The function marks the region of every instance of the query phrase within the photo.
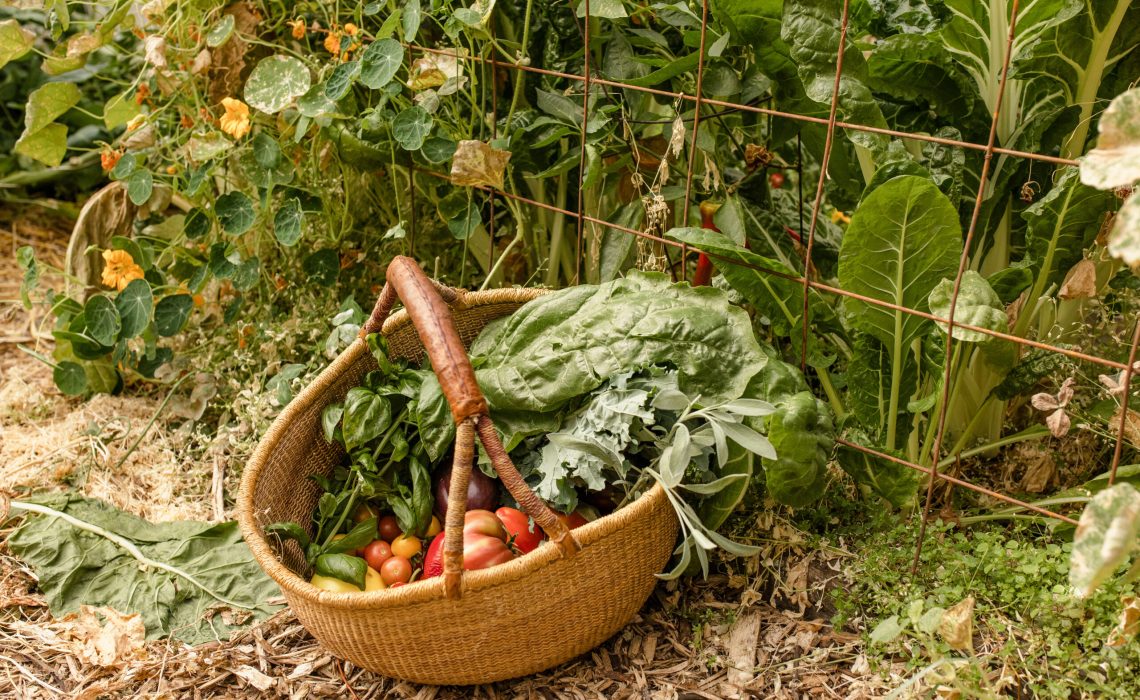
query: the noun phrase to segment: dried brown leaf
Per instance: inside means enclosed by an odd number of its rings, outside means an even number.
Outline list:
[[[1126,644],[1140,632],[1140,597],[1132,596],[1126,596],[1121,599],[1122,608],[1118,625],[1111,633],[1105,644],[1110,647],[1120,647]]]
[[[973,647],[973,620],[975,604],[975,600],[971,595],[944,612],[939,627],[939,632],[951,648],[963,651],[970,651]]]
[[[506,167],[512,153],[494,148],[488,144],[477,140],[462,140],[458,144],[452,163],[451,179],[454,184],[462,186],[488,186],[501,189]]]
[[[106,606],[98,607],[82,605],[78,614],[74,613],[66,616],[59,621],[63,626],[61,635],[70,640],[72,650],[85,662],[104,667],[121,667],[146,655],[144,650],[146,631],[140,614],[125,614]]]
[[[1046,418],[1046,423],[1049,428],[1052,435],[1058,438],[1065,437],[1069,432],[1071,425],[1071,420],[1063,408],[1059,408]]]
[[[1088,259],[1081,259],[1067,274],[1059,292],[1060,299],[1074,299],[1093,298],[1097,295],[1096,276],[1096,265]]]

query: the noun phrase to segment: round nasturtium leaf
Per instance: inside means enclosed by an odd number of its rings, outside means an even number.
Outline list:
[[[242,192],[233,191],[225,194],[218,198],[215,206],[215,210],[223,230],[230,235],[239,235],[247,231],[252,225],[255,219],[255,215],[252,200]]]
[[[308,256],[302,262],[302,268],[310,281],[323,286],[332,286],[336,281],[339,275],[339,256],[336,249],[326,249],[319,250]]]
[[[184,328],[193,307],[193,300],[190,294],[173,294],[165,297],[158,302],[154,311],[155,329],[159,336],[168,337],[175,335]]]
[[[53,379],[56,385],[63,394],[70,396],[76,396],[84,394],[87,389],[87,377],[83,366],[75,362],[65,361],[55,366],[53,370]]]
[[[150,284],[144,279],[137,279],[130,282],[117,296],[115,300],[115,306],[119,314],[121,324],[120,337],[126,340],[137,336],[149,325],[154,304]]]
[[[405,109],[398,114],[393,121],[392,128],[393,137],[405,150],[414,151],[422,147],[433,125],[432,116],[420,106],[415,105]]]
[[[100,294],[96,294],[87,301],[84,307],[84,313],[86,320],[86,333],[97,342],[105,346],[113,346],[119,335],[122,326],[119,312],[114,302],[107,296]]]
[[[193,240],[200,238],[209,233],[211,226],[211,222],[206,212],[199,208],[193,208],[187,214],[184,220],[184,233],[188,239]]]
[[[274,233],[276,238],[281,245],[288,247],[295,245],[301,237],[303,220],[303,209],[299,198],[291,197],[285,201],[275,214],[274,221]]]
[[[297,58],[281,55],[274,55],[261,60],[251,73],[245,85],[244,92],[245,101],[252,107],[269,114],[274,114],[282,110],[295,99],[305,94],[311,88],[311,76],[308,68]]]
[[[141,206],[149,200],[153,190],[153,177],[150,171],[144,168],[140,168],[133,171],[126,180],[127,191],[130,201],[137,206]]]
[[[394,39],[386,38],[370,43],[360,57],[361,69],[359,77],[360,82],[369,88],[376,89],[386,86],[393,78],[402,64],[404,54],[404,50],[400,43]]]

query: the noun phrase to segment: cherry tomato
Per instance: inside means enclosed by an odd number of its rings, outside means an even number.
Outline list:
[[[346,592],[359,592],[362,590],[351,583],[332,577],[328,577],[314,574],[309,583],[322,590],[339,593]]]
[[[433,516],[425,537],[433,537],[441,533],[442,527],[440,520],[435,516]]]
[[[391,586],[398,582],[405,583],[411,578],[412,570],[411,564],[407,558],[399,556],[393,556],[383,563],[380,572],[383,581],[386,585]]]
[[[412,535],[401,534],[391,542],[391,551],[393,555],[399,556],[410,559],[422,551],[422,544],[420,540]]]
[[[375,540],[365,547],[363,551],[363,556],[369,566],[375,569],[379,570],[385,561],[392,557],[393,553],[390,545],[382,540]]]
[[[387,542],[391,542],[397,537],[403,533],[399,526],[397,518],[393,515],[386,515],[381,517],[378,523],[378,529],[380,538]]]
[[[476,533],[497,538],[505,541],[508,533],[494,512],[486,510],[470,510],[465,513],[464,533]]]
[[[544,532],[532,521],[527,514],[517,509],[508,507],[501,507],[494,512],[503,524],[508,533],[513,539],[514,546],[522,553],[528,553],[537,548],[544,538]]]
[[[370,566],[366,570],[365,591],[384,590],[386,586],[382,579],[381,575],[377,570]]]
[[[784,174],[779,172],[774,172],[769,175],[769,184],[774,189],[779,189],[783,187],[785,180]]]

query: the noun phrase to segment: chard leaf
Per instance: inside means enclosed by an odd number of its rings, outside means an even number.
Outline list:
[[[892,368],[889,354],[885,346],[872,336],[865,333],[855,333],[852,344],[852,356],[849,362],[847,375],[848,391],[848,405],[853,415],[866,430],[877,439],[884,435],[889,414],[890,396],[892,380]],[[905,398],[911,398],[917,389],[916,363],[909,361],[901,364],[900,395]],[[909,416],[899,416],[898,420],[904,422],[909,420]]]
[[[186,521],[153,524],[102,502],[72,494],[55,494],[35,499],[35,503],[65,515],[30,515],[7,540],[12,553],[31,565],[55,617],[78,610],[81,605],[110,606],[123,613],[140,613],[149,639],[173,637],[190,644],[212,641],[236,628],[207,613],[211,608],[229,607],[221,598],[253,613],[249,621],[266,618],[280,609],[265,602],[281,593],[275,583],[265,575],[242,540],[236,521],[214,524]],[[101,530],[133,547],[146,558],[186,573],[211,592],[164,568],[143,566],[125,547],[91,530]]]
[[[894,506],[901,508],[913,500],[919,484],[918,475],[914,470],[895,462],[868,454],[860,450],[840,445],[837,455],[840,466],[863,488],[883,498]],[[868,447],[874,447],[882,451],[867,435],[857,430],[848,430],[845,437],[851,442]]]
[[[868,62],[868,85],[873,90],[912,101],[923,101],[942,117],[965,117],[971,112],[976,94],[968,78],[954,61],[952,55],[941,42],[924,34],[897,34],[877,41]]]
[[[1140,531],[1140,493],[1129,483],[1119,483],[1096,494],[1083,511],[1074,537],[1069,580],[1079,597],[1086,598],[1127,559],[1135,549]]]
[[[827,477],[827,465],[834,442],[833,427],[829,409],[809,392],[800,392],[781,403],[780,410],[768,418],[768,437],[777,456],[763,459],[767,489],[774,499],[784,504],[796,507],[807,505],[820,497]]]
[[[958,299],[954,309],[954,338],[963,341],[981,343],[997,340],[992,336],[957,326],[961,323],[1001,332],[1008,332],[1008,321],[1004,306],[991,286],[980,274],[973,270],[965,270],[959,289]],[[931,292],[928,300],[931,313],[949,319],[953,294],[954,280],[947,278],[940,281]],[[943,332],[947,332],[948,324],[937,323]]]

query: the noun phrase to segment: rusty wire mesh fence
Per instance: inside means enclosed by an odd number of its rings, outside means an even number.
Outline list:
[[[1029,348],[1035,348],[1122,372],[1122,404],[1110,468],[1109,484],[1115,481],[1123,450],[1129,411],[1129,394],[1140,345],[1140,319],[1135,323],[1126,363],[1052,344],[957,321],[955,315],[994,155],[1001,155],[1062,166],[1078,165],[1076,160],[1000,147],[996,143],[998,121],[1009,75],[1020,2],[1013,0],[1004,45],[997,102],[991,116],[988,141],[979,143],[838,120],[837,115],[845,51],[835,53],[835,74],[827,118],[778,110],[760,105],[736,103],[703,96],[709,20],[709,0],[702,0],[694,95],[603,78],[591,63],[590,50],[584,51],[583,73],[572,73],[531,66],[522,60],[514,63],[447,50],[406,43],[409,54],[438,54],[469,62],[488,64],[492,70],[522,71],[581,83],[582,109],[579,162],[585,163],[591,87],[638,91],[692,105],[683,201],[683,220],[688,222],[699,131],[704,108],[748,112],[772,118],[826,126],[826,136],[805,237],[801,230],[804,275],[796,275],[706,253],[710,259],[745,267],[803,285],[800,368],[807,371],[810,313],[808,294],[813,289],[825,294],[856,299],[875,306],[930,320],[943,325],[945,344],[941,398],[931,467],[841,438],[837,442],[842,446],[903,466],[930,477],[927,482],[914,561],[917,567],[937,481],[942,481],[1069,524],[1077,524],[1071,517],[1001,492],[940,471],[938,466],[959,456],[943,454],[955,328],[969,330]],[[833,286],[812,278],[812,254],[834,138],[839,128],[900,139],[930,143],[980,152],[984,158],[974,204],[957,270],[948,317],[942,317],[914,308],[901,306]],[[582,183],[585,167],[578,167],[578,208],[571,210],[497,188],[478,186],[490,198],[490,236],[494,242],[494,208],[497,197],[564,215],[576,221],[576,269],[580,275],[586,224],[600,225],[665,247],[679,254],[679,259],[668,258],[674,275],[685,279],[692,252],[687,244],[586,213]],[[838,22],[840,48],[847,46],[850,3],[844,0]],[[411,196],[415,197],[415,174],[448,180],[448,173],[413,165]],[[590,0],[582,0],[586,16],[580,24],[584,46],[590,47]],[[491,88],[492,124],[497,124],[498,106]]]

